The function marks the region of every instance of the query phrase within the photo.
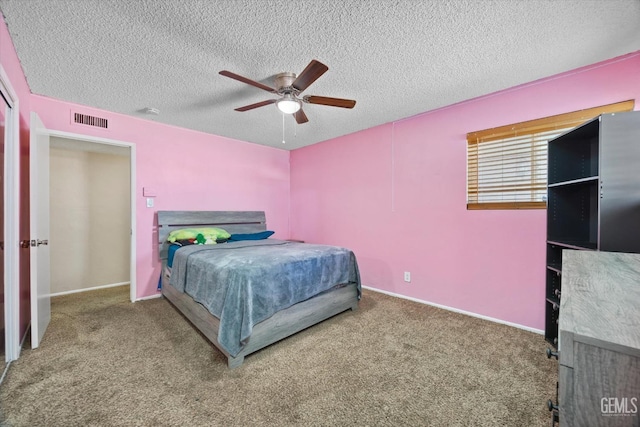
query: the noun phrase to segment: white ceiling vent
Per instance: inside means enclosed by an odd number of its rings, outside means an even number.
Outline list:
[[[108,120],[104,118],[89,115],[75,112],[72,112],[72,123],[76,124],[80,124],[97,127],[105,129],[109,128],[108,127]]]

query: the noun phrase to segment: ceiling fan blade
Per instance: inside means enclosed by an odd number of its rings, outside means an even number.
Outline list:
[[[306,115],[302,109],[299,109],[294,115],[295,119],[298,124],[302,124],[308,122],[308,119]]]
[[[328,67],[316,60],[312,60],[307,66],[300,74],[293,83],[292,86],[300,92],[302,92],[328,70]]]
[[[271,104],[275,103],[277,101],[274,99],[270,100],[268,100],[257,103],[252,104],[237,108],[234,110],[237,111],[242,112],[257,108]]]
[[[264,90],[270,92],[275,93],[276,91],[275,89],[255,81],[225,70],[219,72],[219,74],[239,81],[253,86]]]
[[[305,96],[302,101],[312,104],[318,104],[322,105],[338,107],[351,109],[355,106],[356,102],[355,100],[336,98],[317,96]]]

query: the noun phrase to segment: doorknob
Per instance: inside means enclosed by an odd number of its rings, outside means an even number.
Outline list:
[[[30,245],[30,241],[28,240],[21,240],[20,243],[20,248],[29,248]]]

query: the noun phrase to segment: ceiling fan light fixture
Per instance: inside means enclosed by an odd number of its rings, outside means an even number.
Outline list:
[[[276,106],[282,113],[289,114],[293,114],[300,110],[301,106],[299,101],[289,94],[287,94],[281,99],[276,102]]]
[[[278,73],[275,77],[275,87],[271,87],[223,69],[219,74],[250,85],[279,96],[279,98],[274,98],[233,109],[239,112],[244,112],[268,105],[273,103],[284,114],[293,115],[297,124],[307,123],[309,120],[302,108],[302,103],[314,104],[351,109],[357,104],[355,100],[317,96],[310,96],[306,95],[301,97],[301,93],[306,89],[328,70],[327,66],[316,60],[312,60],[299,76],[291,72]],[[285,120],[283,115],[283,127]]]

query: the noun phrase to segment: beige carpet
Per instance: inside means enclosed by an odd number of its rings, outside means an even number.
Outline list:
[[[128,302],[128,286],[53,298],[52,321],[41,345],[37,350],[24,349],[19,360],[13,363],[0,389],[0,420],[3,426],[424,426],[548,426],[551,420],[545,402],[555,394],[557,364],[544,356],[546,344],[540,335],[365,290],[358,312],[346,312],[247,357],[241,367],[230,371],[223,356],[163,298],[133,303]]]

